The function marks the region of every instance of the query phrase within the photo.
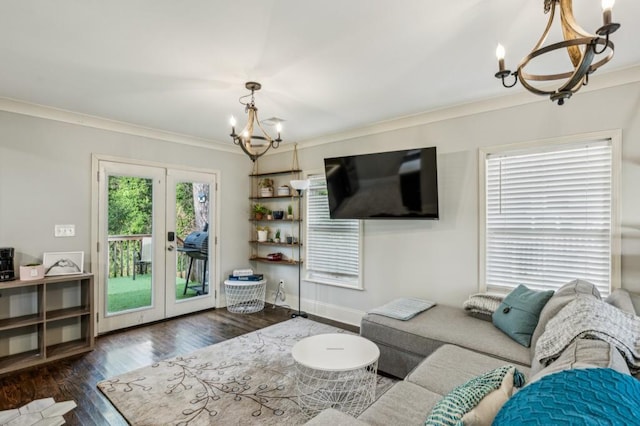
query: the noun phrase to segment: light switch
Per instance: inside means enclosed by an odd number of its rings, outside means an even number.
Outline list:
[[[54,233],[55,237],[74,237],[75,235],[75,225],[73,224],[61,225],[56,224],[54,228]]]

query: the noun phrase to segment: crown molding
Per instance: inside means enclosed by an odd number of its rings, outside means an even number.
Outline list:
[[[177,133],[169,132],[128,123],[46,106],[22,101],[4,97],[0,97],[0,111],[13,113],[71,124],[147,138],[186,145],[238,154],[237,150],[232,147],[218,141],[205,139]]]
[[[358,128],[296,142],[301,149],[412,127],[483,113],[535,103],[551,102],[546,97],[536,96],[521,88],[519,92],[493,98],[471,102],[382,121]],[[26,102],[0,96],[0,111],[8,112],[126,134],[241,155],[243,153],[227,143],[145,127],[133,124]],[[584,87],[574,97],[584,93],[640,82],[640,65],[601,74],[590,80],[589,85]],[[290,142],[282,145],[278,152],[270,152],[265,155],[271,155],[292,150],[294,143]]]
[[[306,140],[298,142],[298,148],[302,149],[392,131],[488,112],[510,108],[533,103],[550,103],[548,97],[537,96],[521,88],[519,92],[493,98],[461,104],[449,107],[427,111],[383,121],[359,128]],[[640,66],[631,67],[598,75],[597,78],[591,78],[588,85],[584,87],[574,96],[578,96],[582,93],[586,93],[618,86],[640,82]]]

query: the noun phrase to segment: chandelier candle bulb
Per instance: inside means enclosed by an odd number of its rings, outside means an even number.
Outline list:
[[[496,56],[498,60],[499,64],[499,71],[504,71],[505,69],[504,61],[505,55],[505,47],[500,44],[498,44],[496,50]]]
[[[603,16],[603,25],[607,25],[611,24],[612,20],[612,9],[615,2],[615,0],[602,0]]]
[[[232,127],[232,135],[235,135],[235,130],[236,120],[234,116],[231,116],[230,120],[229,120]]]

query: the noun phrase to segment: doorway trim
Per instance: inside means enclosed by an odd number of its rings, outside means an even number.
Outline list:
[[[90,263],[94,278],[94,285],[98,286],[94,292],[94,306],[101,308],[99,304],[99,296],[106,279],[104,275],[104,266],[98,251],[100,240],[98,219],[100,206],[99,201],[100,188],[99,175],[99,165],[101,161],[106,161],[134,165],[164,168],[206,173],[214,175],[218,187],[221,181],[221,174],[220,170],[201,168],[182,165],[106,155],[92,153],[91,182],[91,215],[90,224],[91,228],[90,235],[91,258]],[[215,270],[214,276],[210,276],[210,288],[214,291],[215,309],[224,306],[221,302],[221,290],[220,286],[221,278],[220,272],[221,252],[218,245],[215,250],[215,254],[211,260],[215,263],[209,270]],[[215,217],[215,235],[210,235],[213,239],[212,245],[219,240],[221,206],[218,189],[215,189],[214,209],[212,213]],[[97,311],[94,319],[94,334],[98,336],[98,326],[97,322],[99,315]]]

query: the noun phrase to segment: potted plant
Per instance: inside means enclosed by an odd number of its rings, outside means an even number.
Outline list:
[[[265,206],[263,204],[257,203],[253,205],[252,210],[254,214],[256,220],[262,220],[263,216],[267,213],[269,209]]]
[[[272,210],[268,209],[267,208],[266,215],[266,219],[269,220],[273,220],[274,218]]]
[[[281,235],[280,229],[278,229],[275,234],[274,242],[276,243],[280,243],[280,233]]]
[[[269,178],[261,178],[258,183],[261,198],[262,197],[273,197],[274,193],[274,183],[273,179]]]
[[[287,219],[293,219],[293,208],[291,204],[289,204],[287,208]]]
[[[257,241],[260,242],[266,242],[268,239],[268,234],[269,228],[266,226],[258,226],[257,229],[257,234],[258,236]]]

